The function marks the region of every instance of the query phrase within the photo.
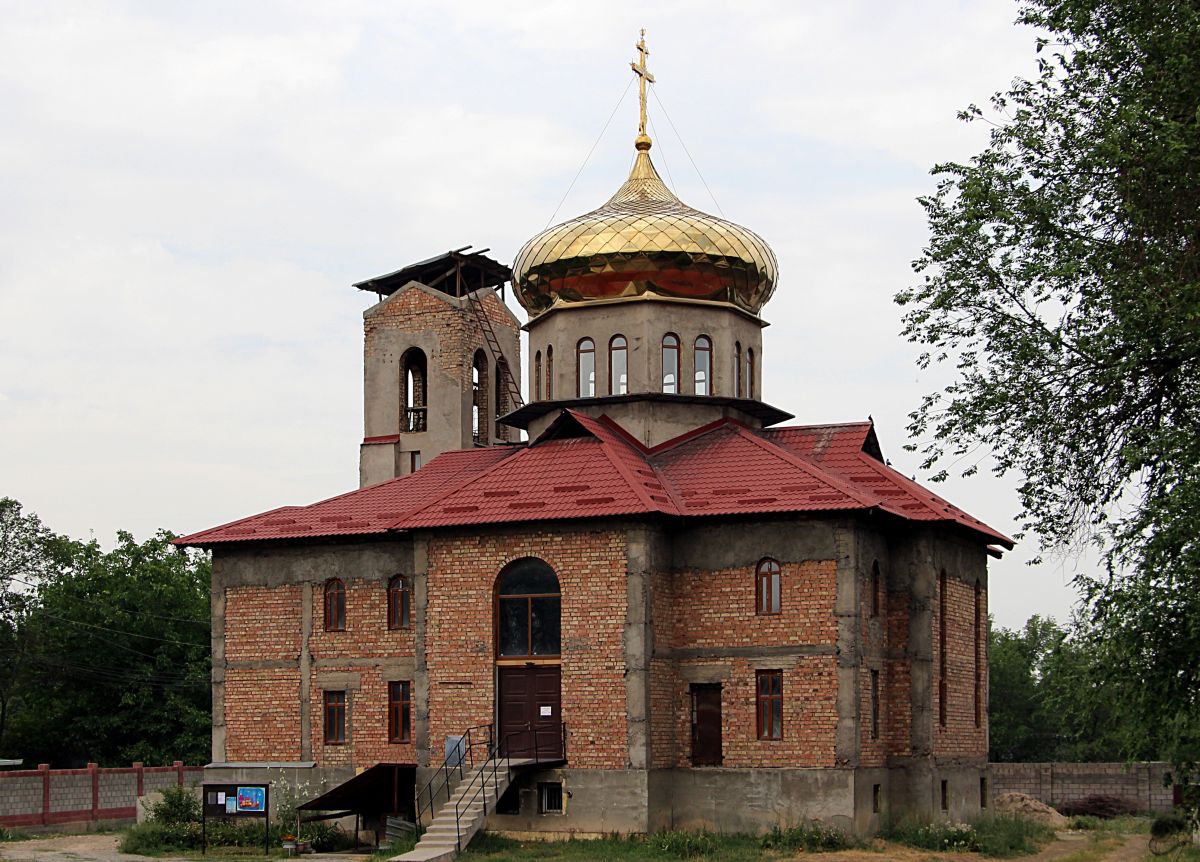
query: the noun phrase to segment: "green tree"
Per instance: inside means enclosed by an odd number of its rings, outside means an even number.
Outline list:
[[[0,752],[65,767],[85,763],[169,762],[179,758],[193,763],[207,760],[210,719],[210,685],[209,564],[204,554],[175,549],[165,531],[140,544],[127,533],[118,533],[116,546],[106,553],[97,542],[79,543],[53,534],[13,500],[0,501],[0,569],[11,588],[5,593],[9,613],[0,620],[0,692],[8,709],[8,726],[0,741]]]
[[[936,192],[922,199],[930,227],[930,242],[914,265],[924,281],[896,297],[906,309],[904,335],[922,346],[921,367],[943,362],[955,370],[947,389],[927,396],[912,416],[911,433],[921,439],[927,469],[981,452],[990,453],[996,473],[1018,472],[1023,528],[1049,550],[1066,551],[1094,542],[1107,564],[1103,577],[1079,579],[1091,619],[1091,648],[1102,653],[1105,677],[1127,725],[1125,753],[1162,727],[1167,751],[1180,762],[1196,760],[1200,730],[1200,467],[1200,9],[1197,4],[1146,0],[1033,0],[1020,5],[1018,21],[1040,32],[1038,75],[992,97],[990,111],[971,106],[961,118],[992,123],[990,144],[967,164],[938,164]]]
[[[19,501],[6,497],[0,499],[0,751],[4,748],[10,715],[20,701],[23,686],[29,679],[30,628],[28,624],[29,612],[36,603],[36,588],[65,566],[73,554],[70,540],[54,534],[32,513],[25,514]]]

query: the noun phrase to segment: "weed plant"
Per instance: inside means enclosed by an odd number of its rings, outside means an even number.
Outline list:
[[[1037,852],[1039,845],[1053,839],[1054,833],[1050,827],[1012,814],[980,818],[969,823],[932,822],[909,819],[900,821],[884,830],[881,837],[894,842],[921,849],[945,852],[976,852],[989,857],[1006,858],[1031,854]]]

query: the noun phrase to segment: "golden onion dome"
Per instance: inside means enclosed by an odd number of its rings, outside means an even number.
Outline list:
[[[752,230],[686,206],[663,182],[649,157],[650,139],[643,131],[636,140],[637,155],[628,179],[606,203],[598,209],[552,227],[529,240],[518,253],[513,264],[513,282],[522,305],[532,314],[540,313],[557,301],[572,302],[635,296],[648,293],[672,297],[728,302],[755,313],[770,299],[777,282],[777,261],[769,245]]]

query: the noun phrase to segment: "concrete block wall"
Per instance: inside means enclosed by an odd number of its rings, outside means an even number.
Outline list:
[[[40,764],[37,769],[0,772],[0,827],[48,827],[72,823],[107,823],[133,821],[138,796],[171,785],[184,785],[188,780],[199,781],[201,767],[187,767],[177,762],[168,767],[145,767],[139,763],[123,768],[101,768],[93,763],[82,769],[51,770],[47,764]]]
[[[992,792],[997,795],[1010,792],[1019,792],[1038,799],[1052,806],[1075,802],[1091,796],[1103,795],[1124,799],[1141,811],[1164,812],[1173,809],[1174,787],[1163,782],[1170,769],[1169,765],[1161,762],[1115,763],[1076,763],[1050,762],[1045,763],[1006,763],[990,765]]]

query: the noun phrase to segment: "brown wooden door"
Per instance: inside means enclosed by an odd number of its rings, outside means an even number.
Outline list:
[[[525,758],[536,756],[541,760],[562,758],[561,715],[561,668],[557,665],[499,667],[499,732],[501,742],[508,756]]]
[[[721,684],[694,684],[690,686],[691,698],[691,725],[692,729],[691,760],[693,766],[720,766],[722,761],[721,716]]]

